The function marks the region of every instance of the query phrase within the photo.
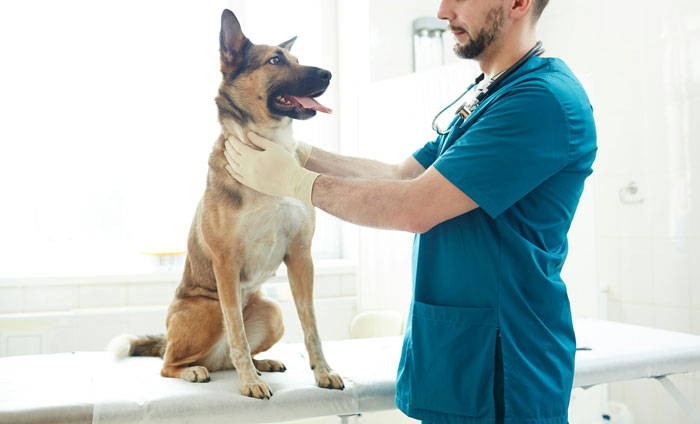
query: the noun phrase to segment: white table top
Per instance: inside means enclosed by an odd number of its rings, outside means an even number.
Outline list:
[[[238,393],[238,378],[235,371],[212,372],[211,382],[204,384],[189,383],[179,379],[163,378],[158,375],[162,364],[161,358],[128,358],[115,362],[108,352],[89,352],[0,358],[0,423],[53,422],[81,422],[98,423],[137,422],[228,423],[235,422],[256,423],[394,409],[394,385],[402,341],[401,337],[351,340],[324,343],[324,351],[330,365],[343,376],[346,388],[342,391],[317,388],[303,346],[298,344],[280,344],[259,357],[279,359],[286,364],[287,371],[283,373],[263,373],[263,379],[270,385],[274,395],[269,401],[244,397]],[[575,326],[579,345],[591,347],[590,351],[577,351],[574,386],[583,387],[616,381],[673,374],[700,370],[700,336],[691,335],[598,320],[575,320]]]

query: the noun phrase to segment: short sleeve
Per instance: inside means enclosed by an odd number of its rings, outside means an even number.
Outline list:
[[[535,80],[518,85],[492,103],[469,129],[433,163],[434,167],[447,179],[473,200],[490,216],[494,219],[549,178],[567,165],[569,152],[569,124],[557,98],[542,80]]]
[[[426,143],[424,147],[414,152],[413,157],[422,165],[424,169],[428,169],[435,161],[438,157],[441,145],[444,140],[445,135],[439,135],[434,141],[430,141]],[[448,127],[449,129],[453,125],[459,120],[459,116],[455,116],[452,121]]]
[[[435,140],[427,142],[424,146],[413,153],[413,157],[422,165],[424,169],[428,169],[435,161],[437,157],[438,153],[439,142],[439,138]]]

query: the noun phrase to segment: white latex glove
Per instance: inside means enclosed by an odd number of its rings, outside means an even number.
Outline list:
[[[248,132],[246,135],[249,141],[263,150],[257,150],[246,145],[235,136],[231,136],[225,143],[226,148],[224,153],[229,165],[225,168],[237,181],[257,191],[270,195],[284,197],[293,197],[311,204],[311,194],[314,181],[320,174],[302,168],[292,155],[279,145],[253,132]]]
[[[300,159],[302,168],[303,166],[304,168],[310,156],[313,147],[310,145],[301,141],[297,141],[296,152]]]

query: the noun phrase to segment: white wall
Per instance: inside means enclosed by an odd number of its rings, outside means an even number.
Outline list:
[[[182,274],[182,269],[137,277],[129,276],[7,280],[0,280],[0,357],[18,355],[104,350],[109,340],[120,334],[147,334],[164,333],[166,312]],[[352,261],[316,261],[314,294],[316,315],[320,334],[324,341],[349,338],[349,325],[356,312],[356,266]],[[284,342],[303,342],[303,335],[287,280],[285,268],[281,267],[277,275],[263,286],[263,293],[279,301],[282,307],[285,325]]]
[[[599,154],[595,165],[599,227],[598,240],[602,282],[609,287],[608,319],[678,331],[700,334],[700,195],[700,61],[700,2],[672,0],[665,2],[617,0],[552,1],[541,20],[538,31],[549,55],[562,57],[585,82],[595,109],[599,138]],[[637,423],[685,423],[690,422],[657,382],[648,380],[610,385],[612,399],[629,403]],[[700,406],[700,374],[672,378],[686,396]],[[625,204],[620,201],[619,191],[632,181],[638,182],[643,203]]]

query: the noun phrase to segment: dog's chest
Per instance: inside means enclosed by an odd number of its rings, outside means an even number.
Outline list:
[[[245,294],[255,292],[262,283],[273,275],[283,260],[291,241],[303,227],[310,218],[310,207],[302,202],[292,198],[270,198],[265,199],[258,207],[252,209],[241,218],[239,235],[245,241],[246,247],[245,261],[241,271],[241,287]]]

